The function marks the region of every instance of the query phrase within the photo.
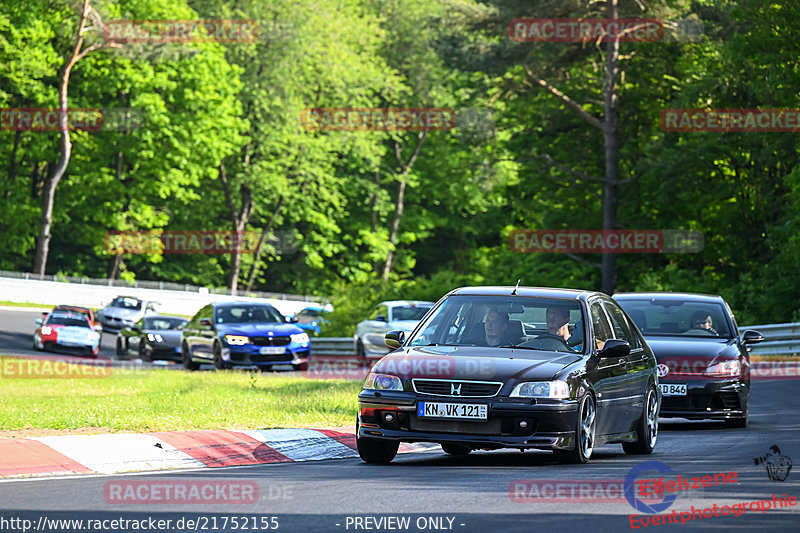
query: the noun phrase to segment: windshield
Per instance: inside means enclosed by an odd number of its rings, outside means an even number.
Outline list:
[[[538,298],[514,296],[489,296],[455,295],[446,299],[424,323],[416,335],[409,340],[411,346],[426,345],[485,346],[566,352],[571,353],[582,352],[583,323],[582,309],[577,301],[553,298]]]
[[[157,318],[148,318],[143,321],[144,329],[153,330],[176,330],[181,329],[184,324],[187,323],[187,319],[177,318],[168,318],[161,317]]]
[[[626,300],[618,301],[619,305],[623,308],[645,336],[659,336],[716,337],[728,339],[732,338],[731,332],[723,308],[720,304],[701,302],[688,302],[675,299],[661,298]]]
[[[117,298],[110,304],[112,308],[113,307],[128,309],[136,310],[140,310],[142,305],[142,301],[132,298]]]
[[[418,321],[423,318],[425,314],[429,311],[432,306],[429,305],[425,306],[400,306],[392,308],[392,321]]]
[[[46,324],[51,326],[53,325],[66,326],[85,327],[89,329],[90,325],[86,317],[76,314],[69,315],[63,314],[51,314],[48,318]]]
[[[216,309],[216,323],[220,324],[231,323],[284,323],[285,319],[274,307],[266,305],[243,305],[239,306],[227,306]]]

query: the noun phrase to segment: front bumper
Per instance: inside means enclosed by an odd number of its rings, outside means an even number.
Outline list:
[[[668,380],[659,380],[663,384],[687,384],[687,396],[663,396],[661,406],[660,416],[667,418],[706,419],[722,420],[744,416],[749,396],[750,382],[737,379],[733,380],[707,379],[693,376],[684,380],[678,377]]]
[[[234,366],[248,366],[269,367],[279,365],[299,365],[307,362],[310,354],[310,350],[308,346],[304,347],[296,343],[291,343],[285,347],[284,353],[278,354],[260,354],[260,346],[251,345],[231,346],[223,349],[222,354],[223,360]]]
[[[574,449],[578,407],[576,400],[539,403],[531,399],[503,398],[430,397],[412,393],[380,391],[376,397],[375,391],[362,391],[359,395],[359,436],[407,442],[456,443],[469,447],[491,449],[506,448],[529,449]],[[451,403],[487,404],[487,421],[464,421],[444,419],[430,419],[417,416],[417,405],[418,401],[435,401]],[[384,417],[391,413],[391,422]]]

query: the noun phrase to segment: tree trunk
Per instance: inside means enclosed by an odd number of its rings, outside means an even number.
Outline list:
[[[395,153],[398,165],[401,170],[400,176],[401,176],[394,216],[390,228],[389,242],[392,245],[389,250],[383,271],[382,280],[387,281],[393,265],[394,257],[394,249],[404,208],[404,197],[407,180],[408,175],[420,152],[427,133],[423,131],[419,134],[417,144],[408,162],[404,163],[402,159],[402,149],[399,143],[395,141]]]
[[[603,230],[617,230],[618,196],[619,166],[619,143],[617,97],[617,84],[619,65],[619,35],[615,39],[608,41],[606,52],[606,76],[604,86],[604,114],[603,131],[605,154],[605,172],[602,199]],[[602,281],[601,290],[607,294],[612,295],[616,289],[617,277],[616,253],[604,253],[602,257],[602,264],[601,271]],[[618,19],[618,0],[608,0],[607,7],[607,19]]]
[[[243,232],[254,210],[254,202],[250,188],[245,182],[240,186],[241,202],[241,207],[238,211],[233,201],[229,182],[225,170],[224,163],[221,162],[219,166],[219,176],[222,183],[225,196],[230,211],[233,230],[236,234],[239,240],[240,246],[234,249],[232,253],[230,279],[229,288],[230,286],[231,295],[235,296],[238,289],[238,280],[241,264],[241,248]]]
[[[71,152],[71,144],[67,118],[68,106],[68,85],[72,68],[79,60],[92,51],[102,47],[111,46],[122,46],[109,43],[96,43],[81,51],[84,39],[84,31],[87,19],[91,15],[102,26],[99,16],[90,5],[89,0],[84,0],[78,29],[76,42],[69,59],[65,61],[59,84],[59,105],[60,155],[58,163],[52,170],[45,183],[39,233],[33,271],[42,278],[45,273],[51,235],[52,216],[56,187],[63,176],[69,163]]]
[[[254,260],[250,271],[246,288],[247,291],[251,291],[255,281],[255,277],[258,271],[257,266],[261,256],[262,248],[267,236],[269,235],[275,218],[280,211],[286,197],[282,195],[269,220],[262,230],[254,255]]]

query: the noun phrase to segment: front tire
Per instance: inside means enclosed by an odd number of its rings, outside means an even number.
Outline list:
[[[657,392],[654,386],[650,386],[646,394],[642,414],[636,428],[637,436],[637,440],[633,442],[627,442],[623,443],[623,449],[626,454],[651,454],[656,444],[658,433],[658,399]]]
[[[139,357],[142,361],[148,363],[152,362],[152,358],[149,351],[147,350],[147,346],[144,340],[141,337],[139,340],[138,353]]]
[[[366,355],[363,343],[359,338],[356,342],[356,354],[357,356],[362,358],[366,357]]]
[[[44,345],[41,341],[37,342],[37,338],[34,334],[33,341],[33,349],[36,351],[44,351]]]
[[[592,454],[595,442],[596,424],[596,405],[593,397],[590,393],[586,393],[581,399],[579,403],[578,416],[575,438],[574,448],[571,450],[555,450],[554,452],[556,457],[560,462],[568,464],[584,464],[588,462]]]
[[[217,370],[222,370],[230,368],[230,364],[224,361],[222,357],[222,352],[220,344],[214,344],[214,354],[213,359],[214,365]]]
[[[742,417],[726,419],[725,422],[726,427],[731,428],[743,428],[747,427],[749,420],[749,400],[745,403],[744,410],[744,416]]]
[[[359,426],[357,422],[356,431],[356,438],[357,448],[359,455],[364,462],[374,464],[389,464],[395,457],[399,448],[399,441],[387,441],[359,436]]]
[[[190,351],[188,345],[184,342],[182,345],[182,358],[184,369],[192,371],[197,370],[199,367],[198,363],[197,363],[192,360]]]
[[[127,344],[127,338],[124,342],[122,337],[117,336],[116,341],[116,356],[121,357],[127,354],[128,349]]]

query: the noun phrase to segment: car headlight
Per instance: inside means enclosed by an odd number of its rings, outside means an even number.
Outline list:
[[[247,336],[233,335],[225,335],[225,340],[228,344],[235,345],[244,345],[249,343],[249,339]]]
[[[362,387],[363,389],[372,390],[395,390],[402,391],[403,389],[402,383],[399,377],[387,374],[371,373],[368,374]]]
[[[44,335],[50,335],[52,332],[52,328],[51,328],[47,326],[43,326],[41,329],[41,334]]]
[[[152,342],[161,342],[164,340],[163,339],[160,334],[154,334],[148,333],[147,336],[148,340]]]
[[[731,360],[715,364],[708,367],[705,372],[706,375],[715,376],[724,376],[734,377],[739,375],[741,369],[739,361],[735,360]]]
[[[517,385],[510,394],[511,397],[524,397],[545,398],[566,399],[570,397],[569,393],[569,389],[566,382],[562,381],[551,381],[549,382],[524,382]]]
[[[299,333],[297,334],[292,334],[291,337],[292,342],[303,344],[305,344],[309,342],[309,337],[307,333]]]

